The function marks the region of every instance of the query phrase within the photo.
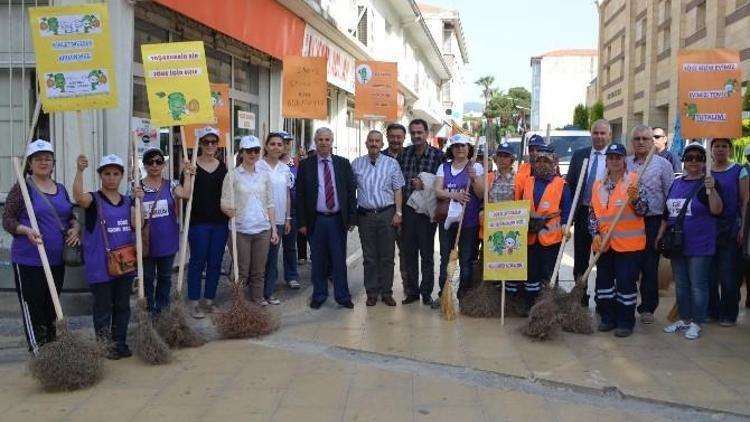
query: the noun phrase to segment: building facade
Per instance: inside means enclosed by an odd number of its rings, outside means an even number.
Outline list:
[[[624,141],[630,128],[638,124],[667,127],[671,137],[678,109],[677,56],[679,49],[695,49],[728,48],[739,50],[742,62],[743,86],[746,90],[750,73],[750,0],[605,0],[599,4],[599,75],[597,79],[599,98],[604,104],[604,117],[612,123],[614,140]]]
[[[592,79],[596,77],[597,65],[597,50],[585,49],[570,49],[553,51],[531,58],[532,82],[531,130],[546,130],[548,124],[552,129],[560,128],[573,123],[573,112],[576,104],[586,104],[586,89]]]

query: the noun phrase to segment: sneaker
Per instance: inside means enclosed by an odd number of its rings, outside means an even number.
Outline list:
[[[655,321],[653,313],[649,312],[643,312],[640,317],[641,323],[646,324],[653,324]]]
[[[690,326],[691,325],[687,324],[682,320],[679,320],[664,328],[663,331],[666,333],[672,333],[679,332],[687,330]]]
[[[267,300],[263,299],[264,300],[257,301],[256,304],[260,306],[264,307],[269,305],[269,302]]]
[[[205,314],[198,305],[196,305],[192,307],[191,312],[191,316],[195,319],[201,319],[205,318]]]
[[[279,299],[272,296],[267,299],[266,300],[267,303],[273,305],[280,305],[281,303],[281,301]]]
[[[301,287],[300,283],[296,280],[291,280],[287,283],[288,287],[288,288],[296,290],[296,289],[300,289]]]
[[[701,330],[702,330],[700,326],[694,323],[690,323],[687,330],[684,335],[685,339],[693,340],[699,338],[701,334]]]
[[[212,300],[205,300],[205,301],[202,307],[203,311],[207,314],[211,314],[216,312],[217,309]]]
[[[305,265],[307,261],[306,259],[298,259],[298,265]]]
[[[736,325],[736,323],[735,321],[727,320],[720,320],[719,323],[720,326],[725,327],[732,327]]]

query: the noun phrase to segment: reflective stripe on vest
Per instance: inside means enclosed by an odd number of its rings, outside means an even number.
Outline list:
[[[547,246],[562,242],[562,236],[563,236],[560,216],[561,212],[560,208],[560,204],[565,186],[565,181],[560,177],[555,176],[545,188],[539,204],[534,205],[534,187],[535,179],[533,176],[526,179],[522,199],[530,200],[531,204],[531,216],[538,218],[544,217],[547,218],[545,227],[537,234],[528,233],[528,245],[535,244],[538,238],[540,245]],[[542,205],[547,205],[547,208],[542,208]]]
[[[599,222],[599,233],[603,236],[608,233],[619,208],[617,204],[626,203],[623,214],[610,239],[610,245],[613,250],[619,252],[630,252],[644,250],[646,245],[645,223],[643,217],[636,215],[635,211],[629,201],[626,188],[631,184],[637,183],[638,175],[632,171],[623,182],[619,182],[611,193],[606,205],[602,205],[601,196],[602,181],[597,179],[593,186],[591,202],[595,215]]]

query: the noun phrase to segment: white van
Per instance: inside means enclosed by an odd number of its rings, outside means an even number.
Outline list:
[[[571,159],[574,152],[578,149],[591,146],[591,135],[589,131],[575,129],[573,130],[556,130],[550,131],[550,136],[549,143],[553,148],[559,159],[559,164],[560,172],[563,177],[567,174]],[[527,152],[528,139],[535,134],[546,137],[546,131],[530,131],[525,134],[524,150]]]

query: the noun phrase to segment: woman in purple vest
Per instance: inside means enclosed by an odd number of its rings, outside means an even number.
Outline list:
[[[711,141],[711,152],[714,159],[714,164],[712,168],[712,175],[721,189],[723,205],[722,217],[717,221],[718,226],[716,250],[711,267],[717,269],[709,282],[709,300],[707,317],[711,320],[718,321],[721,326],[730,327],[735,325],[739,310],[738,298],[739,294],[739,270],[737,259],[741,242],[740,229],[743,213],[743,205],[748,199],[748,186],[745,180],[748,176],[741,166],[729,160],[732,149],[731,141],[727,138],[716,138]]]
[[[134,243],[133,213],[131,198],[120,194],[118,190],[123,177],[124,167],[122,159],[114,154],[103,156],[97,169],[101,183],[101,190],[94,192],[83,192],[83,172],[88,166],[88,158],[84,155],[79,155],[77,162],[77,172],[75,176],[73,191],[76,201],[85,211],[85,228],[83,238],[83,246],[86,280],[90,287],[94,299],[93,310],[93,319],[95,332],[98,337],[113,341],[107,358],[115,360],[133,355],[126,342],[128,325],[130,318],[130,295],[134,272],[120,276],[111,276],[108,270],[108,248],[112,250]],[[137,187],[133,190],[135,195],[143,197],[143,190]]]
[[[168,307],[170,302],[171,280],[174,258],[179,248],[179,226],[176,211],[176,198],[189,198],[192,185],[192,177],[187,177],[182,185],[178,182],[162,178],[162,172],[165,161],[163,153],[159,148],[151,148],[144,152],[142,160],[147,176],[139,182],[144,192],[144,200],[142,205],[143,221],[148,223],[149,237],[149,254],[143,258],[144,274],[144,288],[149,312],[155,316]],[[194,174],[194,170],[189,162],[185,162],[188,175]]]
[[[479,213],[481,206],[481,198],[484,192],[483,169],[480,164],[470,161],[473,155],[474,150],[468,137],[459,133],[450,138],[446,156],[449,161],[440,165],[436,171],[435,186],[437,199],[449,199],[456,204],[466,204],[465,208],[458,248],[460,271],[460,281],[457,295],[460,299],[470,287],[472,282],[473,262],[477,255],[476,244],[479,228]],[[440,258],[439,286],[441,292],[449,275],[447,271],[448,261],[458,233],[458,221],[451,221],[450,212],[445,224],[439,224]],[[433,308],[439,308],[439,302],[433,302]]]
[[[664,218],[655,242],[657,248],[668,227],[673,226],[685,203],[688,202],[683,224],[684,229],[682,242],[683,246],[681,253],[671,258],[671,265],[676,287],[676,297],[679,310],[680,320],[664,328],[665,333],[684,332],[685,339],[698,339],[701,333],[701,324],[705,321],[708,301],[711,261],[716,249],[717,221],[722,212],[723,206],[722,199],[712,176],[705,174],[706,150],[700,143],[691,143],[686,146],[683,156],[684,176],[675,179],[667,196]]]
[[[56,287],[58,292],[62,289],[65,270],[63,259],[63,250],[64,244],[75,246],[79,244],[79,233],[80,227],[72,213],[73,206],[63,185],[55,182],[52,178],[55,163],[53,147],[48,141],[36,140],[26,147],[27,168],[25,173],[29,176],[26,180],[31,201],[39,227],[39,232],[32,229],[29,217],[18,183],[13,186],[8,194],[3,215],[3,228],[14,237],[11,246],[11,258],[26,337],[30,352],[36,355],[42,345],[55,340],[56,335],[55,322],[56,317],[37,246],[43,240]]]

